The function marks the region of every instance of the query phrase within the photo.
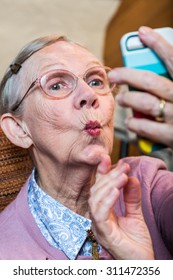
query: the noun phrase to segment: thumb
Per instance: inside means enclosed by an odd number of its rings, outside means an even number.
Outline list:
[[[173,51],[172,44],[169,43],[167,39],[165,39],[157,32],[151,28],[144,26],[143,26],[139,28],[139,34],[140,38],[143,42],[145,44],[156,52],[159,57],[163,60],[170,72],[173,78],[173,68],[172,59]]]
[[[128,216],[141,215],[142,211],[141,202],[141,187],[140,183],[136,177],[129,177],[129,178],[128,182],[124,189],[124,200],[126,208],[126,215]]]
[[[106,174],[110,171],[111,167],[111,160],[110,156],[106,154],[102,154],[100,157],[100,161],[97,168],[97,175],[102,174]]]

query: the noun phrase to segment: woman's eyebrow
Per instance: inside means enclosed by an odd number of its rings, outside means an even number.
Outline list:
[[[85,66],[89,67],[93,65],[97,65],[101,66],[102,64],[102,63],[96,60],[95,62],[94,60],[90,62]]]

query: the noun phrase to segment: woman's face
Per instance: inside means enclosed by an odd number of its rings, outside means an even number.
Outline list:
[[[114,99],[111,93],[104,95],[98,95],[93,88],[88,85],[82,78],[79,78],[75,90],[68,96],[59,100],[53,100],[48,98],[39,87],[34,88],[28,95],[25,100],[23,120],[27,128],[28,133],[32,139],[34,155],[38,157],[41,155],[53,160],[55,164],[58,162],[64,164],[80,164],[85,163],[90,164],[94,164],[95,158],[102,153],[110,154],[113,142],[113,121]],[[88,69],[95,66],[102,65],[88,50],[73,43],[60,41],[43,49],[35,54],[25,62],[24,69],[32,69],[32,76],[28,82],[27,88],[33,80],[50,70],[58,69],[62,69],[70,71],[77,76],[82,77]]]

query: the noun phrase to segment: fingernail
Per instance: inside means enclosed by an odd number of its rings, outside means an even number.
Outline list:
[[[139,33],[143,35],[146,35],[150,30],[150,28],[145,26],[141,26],[139,29]]]
[[[120,176],[122,173],[128,173],[130,168],[129,164],[126,163],[126,162],[122,162],[118,164],[116,168],[116,171],[118,171],[120,174],[121,172]],[[114,176],[117,177],[117,173],[118,172],[112,172],[111,176],[114,177]]]
[[[109,72],[108,73],[108,77],[110,81],[116,82],[117,78],[117,73],[116,69],[114,69]]]

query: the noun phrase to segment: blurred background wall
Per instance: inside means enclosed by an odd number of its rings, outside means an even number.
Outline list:
[[[114,13],[119,6],[120,0],[0,0],[0,77],[14,56],[15,56],[18,51],[24,44],[33,39],[40,36],[50,34],[64,34],[74,40],[83,44],[91,50],[98,58],[102,59],[102,56],[104,41],[105,30],[108,23]]]
[[[120,39],[123,34],[131,31],[135,31],[142,25],[149,26],[153,28],[166,27],[173,27],[173,0],[122,0],[120,6],[116,9],[107,26],[105,34],[104,47],[103,56],[105,63],[111,67],[122,66],[122,62],[119,43]]]

